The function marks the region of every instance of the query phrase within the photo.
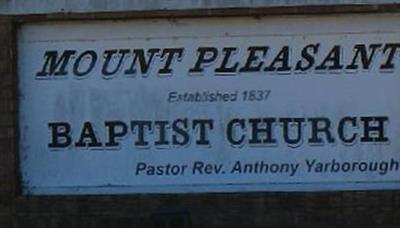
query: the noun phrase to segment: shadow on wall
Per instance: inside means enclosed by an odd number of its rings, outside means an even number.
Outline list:
[[[157,211],[152,214],[152,218],[153,227],[156,228],[192,228],[192,225],[189,211],[184,209],[170,208],[165,208],[167,209],[162,209]]]

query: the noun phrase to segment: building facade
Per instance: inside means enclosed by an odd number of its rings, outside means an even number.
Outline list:
[[[397,136],[400,132],[396,120],[399,109],[396,103],[398,62],[400,1],[260,1],[54,1],[50,4],[46,1],[0,1],[0,82],[1,90],[0,113],[0,226],[41,228],[70,227],[358,227],[400,227],[400,174]],[[251,94],[261,90],[260,100]],[[246,162],[248,172],[237,165]],[[126,168],[124,161],[132,161],[131,165]],[[256,175],[256,169],[266,175]]]

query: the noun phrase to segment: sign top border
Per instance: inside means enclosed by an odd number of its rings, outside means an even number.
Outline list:
[[[60,14],[64,15],[69,14],[96,13],[109,13],[134,12],[135,14],[143,12],[155,11],[166,13],[170,16],[180,16],[180,14],[173,11],[178,11],[191,12],[186,16],[198,16],[196,11],[208,12],[207,15],[214,14],[240,14],[246,12],[249,14],[259,14],[263,12],[267,14],[274,13],[274,14],[297,13],[326,13],[339,11],[388,11],[392,12],[397,9],[392,5],[400,5],[400,0],[332,0],[328,1],[322,0],[302,0],[286,1],[282,0],[264,1],[252,1],[238,0],[234,1],[220,0],[204,1],[206,0],[194,1],[181,1],[177,0],[165,1],[145,1],[135,0],[131,1],[117,0],[110,2],[102,1],[80,0],[56,0],[51,4],[44,0],[39,0],[23,1],[14,0],[10,1],[4,1],[0,2],[0,15],[29,15],[52,14]],[[287,8],[293,8],[289,11]]]

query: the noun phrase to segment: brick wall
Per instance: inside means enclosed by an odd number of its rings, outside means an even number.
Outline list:
[[[17,149],[17,101],[16,46],[14,18],[0,17],[0,150],[0,228],[24,228],[28,227],[37,228],[102,228],[157,227],[247,227],[362,227],[400,227],[400,191],[339,192],[333,193],[258,193],[163,195],[96,196],[21,196],[18,185]]]
[[[16,144],[17,140],[16,121],[17,116],[16,105],[16,87],[17,83],[16,76],[14,69],[15,49],[15,42],[12,23],[10,19],[5,17],[0,17],[0,95],[1,93],[0,102],[0,224],[5,224],[1,227],[9,227],[12,223],[12,219],[11,219],[13,199],[16,192],[15,183],[16,179],[15,170],[15,156],[17,151]]]

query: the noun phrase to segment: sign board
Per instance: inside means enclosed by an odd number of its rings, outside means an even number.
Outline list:
[[[400,15],[368,15],[267,17],[263,18],[230,18],[80,22],[55,22],[23,25],[19,32],[18,66],[20,97],[20,157],[23,186],[25,194],[104,194],[260,191],[308,191],[362,189],[391,189],[400,187],[400,61]]]

